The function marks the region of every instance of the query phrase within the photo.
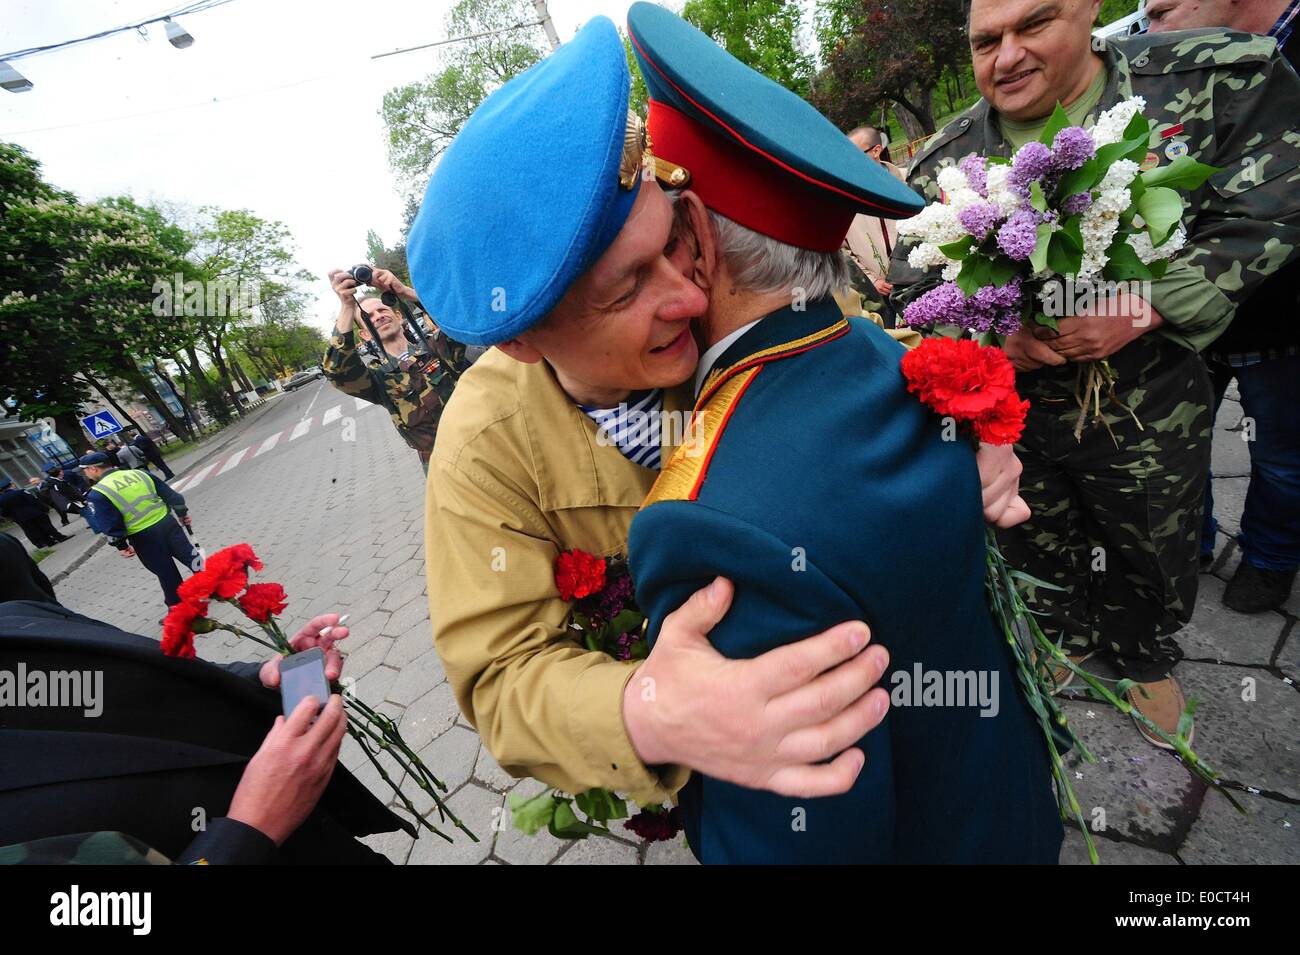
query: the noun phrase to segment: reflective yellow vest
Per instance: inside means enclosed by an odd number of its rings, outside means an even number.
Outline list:
[[[168,506],[158,494],[157,489],[151,476],[143,471],[124,469],[111,472],[94,485],[93,489],[108,499],[123,516],[127,536],[141,532],[163,520],[169,512]]]

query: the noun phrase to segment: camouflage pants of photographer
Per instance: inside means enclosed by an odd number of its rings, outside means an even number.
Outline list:
[[[1046,634],[1077,655],[1093,650],[1109,651],[1123,676],[1147,683],[1166,677],[1183,654],[1172,635],[1191,619],[1197,593],[1199,532],[1212,435],[1210,379],[1199,356],[1157,336],[1147,334],[1110,358],[1118,380],[1116,394],[1138,420],[1117,405],[1101,403],[1107,427],[1090,421],[1079,440],[1074,434],[1080,410],[1075,398],[1081,365],[1018,374],[1018,388],[1031,404],[1024,435],[1016,450],[1024,466],[1020,490],[1033,515],[1029,521],[998,535],[1010,564],[1062,590],[1023,585],[1025,598]]]

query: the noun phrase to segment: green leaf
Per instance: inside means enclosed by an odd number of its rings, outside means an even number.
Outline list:
[[[1137,682],[1131,679],[1122,679],[1116,683],[1114,692],[1117,697],[1121,697],[1131,689],[1138,686]]]
[[[1042,313],[1037,313],[1034,317],[1035,322],[1040,325],[1051,329],[1055,331],[1059,332],[1059,325],[1057,319]],[[1063,590],[1064,588],[1055,587],[1054,589],[1059,589]],[[1013,576],[1016,572],[1012,572]]]
[[[1030,196],[1031,206],[1037,211],[1041,213],[1047,211],[1047,201],[1042,189],[1040,183],[1035,181],[1030,184]]]
[[[1178,225],[1183,214],[1183,204],[1181,196],[1173,189],[1159,186],[1147,189],[1137,203],[1137,213],[1142,216],[1150,232],[1152,243],[1157,246],[1163,243]]]
[[[1148,268],[1152,274],[1153,280],[1158,280],[1163,278],[1167,271],[1169,264],[1168,260],[1158,259],[1148,264]]]
[[[608,831],[604,828],[592,825],[579,819],[574,812],[570,800],[565,800],[557,803],[553,817],[550,822],[548,829],[554,837],[568,839],[581,839],[591,834],[602,834]]]
[[[644,614],[634,609],[625,609],[617,614],[609,624],[611,635],[633,632],[638,632],[645,618]]]
[[[975,244],[975,237],[968,236],[960,240],[954,242],[939,246],[940,251],[950,259],[959,260],[964,260]]]
[[[1099,149],[1095,160],[1103,178],[1106,171],[1117,161],[1128,157],[1140,148],[1143,152],[1139,164],[1145,157],[1147,139],[1144,138],[1132,140],[1127,139],[1117,143],[1110,144]]]
[[[575,795],[575,802],[579,810],[592,819],[604,822],[613,819],[620,819],[627,818],[628,813],[625,801],[609,791],[604,789],[597,788]]]
[[[1145,143],[1149,141],[1150,135],[1150,121],[1140,112],[1136,112],[1130,120],[1124,131],[1123,138],[1127,140],[1135,140],[1140,139]]]
[[[547,790],[540,794],[529,798],[518,795],[510,795],[509,804],[513,826],[529,835],[534,835],[542,828],[550,824],[556,811],[557,801],[553,790]]]
[[[1039,142],[1050,147],[1058,133],[1071,125],[1070,117],[1060,102],[1058,101],[1052,114],[1040,137]]]
[[[1058,195],[1062,200],[1072,195],[1083,192],[1093,190],[1100,181],[1105,171],[1094,157],[1083,164],[1080,168],[1069,173],[1063,178],[1058,190]]]
[[[1136,203],[1145,193],[1148,188],[1140,174],[1134,178],[1130,183],[1128,187],[1130,192],[1130,203]]]
[[[1189,191],[1196,189],[1220,170],[1216,167],[1201,163],[1189,156],[1184,155],[1177,158],[1168,165],[1156,167],[1142,174],[1141,178],[1148,187],[1162,186],[1168,188]]]
[[[1046,222],[1037,226],[1037,241],[1034,251],[1031,255],[1029,261],[1034,273],[1043,273],[1047,268],[1047,256],[1048,248],[1053,231],[1051,225]]]
[[[980,289],[991,282],[993,264],[986,256],[978,254],[972,254],[964,260],[961,270],[956,280],[956,284],[968,298]]]
[[[1011,165],[1011,159],[1006,157],[995,156],[986,157],[986,163],[993,165]]]
[[[1014,278],[1021,273],[1021,267],[1016,261],[1000,255],[992,261],[989,284],[1001,287],[1007,284]]]
[[[1102,273],[1106,279],[1116,282],[1138,281],[1149,281],[1153,277],[1150,269],[1144,264],[1130,245],[1119,239],[1107,249],[1108,261]]]
[[[1077,273],[1082,263],[1083,251],[1083,243],[1079,216],[1073,216],[1066,220],[1061,229],[1054,233],[1050,241],[1048,251],[1048,266],[1056,273],[1067,276]]]

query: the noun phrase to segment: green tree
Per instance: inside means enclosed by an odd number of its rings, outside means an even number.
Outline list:
[[[42,179],[39,163],[18,146],[0,144],[0,340],[5,344],[3,388],[17,410],[31,417],[53,417],[58,433],[75,448],[86,449],[87,441],[77,421],[82,405],[93,398],[92,386],[106,392],[100,379],[122,378],[163,404],[137,364],[164,351],[174,343],[165,324],[158,323],[151,311],[154,281],[175,266],[177,258],[134,210],[116,202],[81,203],[72,194],[55,189]]]
[[[682,16],[712,38],[732,56],[776,82],[802,96],[807,94],[813,70],[812,56],[800,48],[798,37],[803,23],[798,0],[688,0],[683,9]]]
[[[844,129],[870,121],[883,102],[894,106],[909,140],[935,132],[933,93],[948,71],[963,71],[970,58],[963,0],[910,0],[906,4],[883,0],[823,0],[818,12],[818,29],[825,66],[812,97],[813,104]]]
[[[384,97],[380,112],[389,132],[389,162],[408,196],[421,192],[435,162],[480,103],[495,88],[540,60],[547,50],[533,7],[525,0],[460,0],[449,12],[445,21],[447,36],[469,38],[440,48],[445,66],[425,79],[390,90]]]

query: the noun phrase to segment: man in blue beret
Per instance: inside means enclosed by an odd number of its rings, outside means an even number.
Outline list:
[[[168,608],[180,601],[176,591],[183,580],[175,564],[196,571],[202,567],[202,554],[187,532],[192,526],[185,499],[163,480],[144,470],[120,468],[116,458],[98,450],[83,456],[78,462],[92,486],[86,497],[87,508],[85,516],[92,529],[106,537],[111,545],[125,557],[138,556],[141,563],[158,578]]]
[[[515,775],[534,775],[570,793],[598,786],[630,793],[643,803],[671,797],[692,769],[750,787],[804,797],[846,792],[862,767],[862,751],[852,745],[882,718],[882,693],[867,693],[885,663],[879,648],[861,652],[868,631],[852,612],[819,636],[746,660],[726,660],[715,651],[705,635],[727,612],[732,590],[725,580],[699,590],[657,625],[658,643],[640,667],[583,648],[566,630],[572,606],[559,597],[551,566],[560,552],[577,549],[605,557],[626,553],[628,527],[669,450],[697,430],[683,408],[700,353],[689,323],[708,309],[699,287],[685,277],[695,269],[691,241],[674,241],[671,203],[644,169],[655,170],[670,187],[687,183],[688,170],[648,156],[643,129],[626,111],[628,73],[616,31],[600,18],[544,63],[490,97],[441,160],[414,226],[408,250],[416,289],[458,340],[498,346],[467,373],[445,414],[430,466],[426,536],[430,609],[439,654],[461,706],[503,768]],[[887,184],[877,205],[907,215],[917,203],[909,192]],[[823,228],[816,241],[832,251],[844,239]],[[851,164],[870,164],[845,140]]]

